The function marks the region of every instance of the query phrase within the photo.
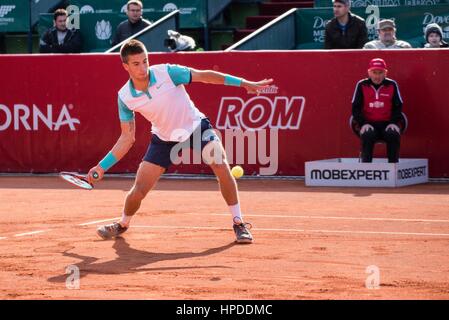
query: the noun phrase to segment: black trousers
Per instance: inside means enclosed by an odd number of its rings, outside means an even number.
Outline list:
[[[361,154],[362,162],[372,162],[373,154],[374,147],[376,142],[382,141],[386,143],[387,147],[387,155],[389,163],[394,163],[398,162],[399,158],[400,140],[400,133],[393,130],[385,130],[389,123],[387,122],[377,122],[373,123],[368,123],[373,126],[374,130],[369,130],[360,135],[361,140],[362,150]]]

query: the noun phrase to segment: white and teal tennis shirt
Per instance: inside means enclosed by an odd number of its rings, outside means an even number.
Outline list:
[[[191,76],[190,69],[183,66],[166,64],[152,65],[149,69],[150,80],[148,90],[144,92],[136,90],[130,80],[118,91],[118,104],[120,121],[125,122],[134,120],[136,111],[152,123],[152,133],[157,135],[161,139],[165,141],[172,141],[181,142],[187,139],[200,123],[202,118],[205,118],[204,114],[199,111],[191,100],[183,85],[191,82]]]

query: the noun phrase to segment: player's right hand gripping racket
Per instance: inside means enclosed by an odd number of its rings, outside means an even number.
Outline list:
[[[76,186],[84,189],[91,190],[94,188],[92,184],[90,184],[85,176],[76,173],[70,172],[60,172],[59,176],[64,180]],[[93,175],[94,179],[97,179],[99,176],[97,172],[94,172]]]

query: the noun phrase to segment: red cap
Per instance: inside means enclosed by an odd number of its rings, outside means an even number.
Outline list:
[[[369,71],[374,70],[387,70],[387,66],[384,60],[379,58],[375,58],[370,61],[368,68]]]

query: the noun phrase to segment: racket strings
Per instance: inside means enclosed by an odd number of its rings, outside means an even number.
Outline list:
[[[85,177],[79,175],[74,173],[66,172],[61,172],[60,175],[61,178],[70,183],[77,186],[85,189],[89,189],[89,190],[93,188],[93,185],[88,182]]]

